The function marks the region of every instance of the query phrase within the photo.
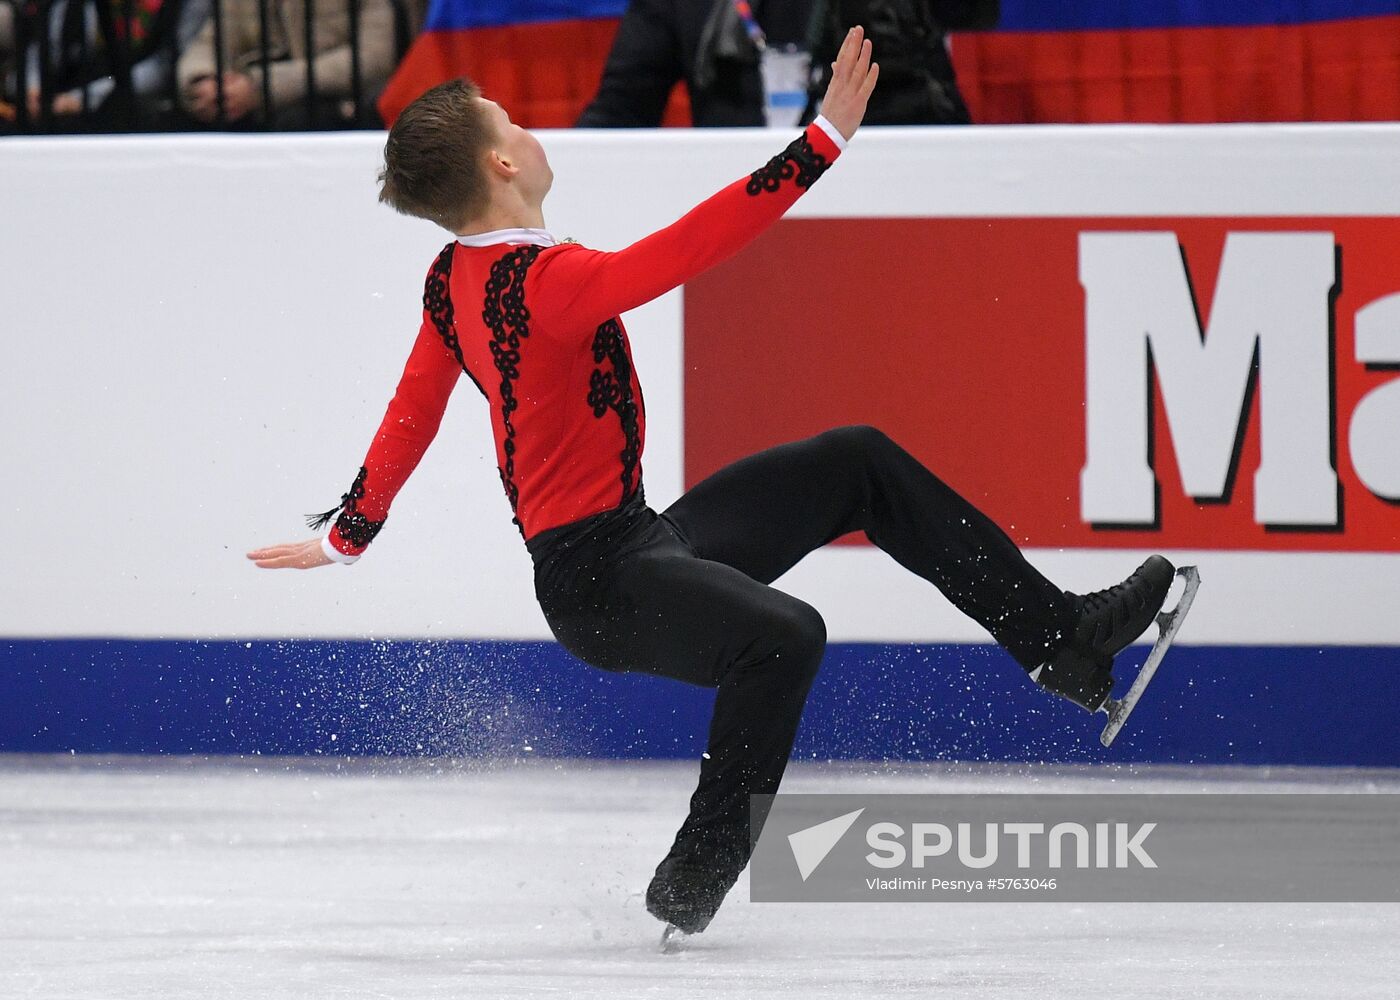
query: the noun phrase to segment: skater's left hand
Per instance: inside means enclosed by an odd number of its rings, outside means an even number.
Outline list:
[[[306,541],[276,545],[254,550],[246,554],[248,558],[261,568],[285,568],[308,569],[331,564],[332,560],[323,551],[320,538],[314,538]]]
[[[868,100],[878,80],[879,66],[872,62],[872,43],[865,37],[863,27],[855,26],[850,29],[840,48],[836,61],[832,65],[832,76],[821,106],[822,114],[847,140],[851,139],[864,118]]]

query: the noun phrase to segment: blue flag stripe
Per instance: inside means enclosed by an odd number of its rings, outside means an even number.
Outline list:
[[[1053,4],[1039,0],[1002,0],[1001,31],[1048,31],[1188,27],[1238,27],[1294,24],[1400,14],[1400,0],[1232,0],[1228,4],[1213,0],[1062,0]],[[432,0],[427,21],[428,30],[457,30],[573,19],[621,17],[627,6],[627,0]]]
[[[1054,31],[1191,27],[1245,27],[1294,24],[1400,14],[1400,0],[1232,0],[1228,4],[1215,0],[1062,0],[1056,3],[1045,3],[1040,0],[1003,0],[1000,31]]]
[[[424,30],[455,30],[574,19],[621,17],[628,4],[628,0],[431,0]]]

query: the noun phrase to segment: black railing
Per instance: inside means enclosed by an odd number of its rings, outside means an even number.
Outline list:
[[[281,111],[297,111],[303,127],[326,127],[365,122],[375,94],[364,76],[362,16],[363,0],[304,0],[303,24],[282,26],[286,35],[299,30],[307,53],[304,92],[291,108],[275,106],[270,66],[290,56],[274,40],[274,0],[255,0],[259,45],[230,68],[225,48],[231,0],[165,0],[149,26],[151,35],[140,46],[132,43],[139,18],[135,0],[0,0],[12,12],[13,52],[0,52],[0,130],[31,134],[83,131],[135,131],[207,128],[273,129]],[[194,37],[185,4],[209,8],[205,19],[213,36],[215,111],[211,121],[201,121],[184,110],[179,68],[182,47]],[[335,100],[339,114],[327,115],[325,88],[317,84],[317,4],[341,4],[346,12],[350,70],[349,93]],[[262,66],[258,111],[235,124],[229,120],[225,76],[228,69]],[[393,15],[393,49],[395,65],[407,50],[415,25],[406,0],[387,0]],[[159,85],[138,93],[131,72],[143,59],[162,58],[165,63]],[[55,98],[77,92],[77,108],[70,101],[56,113]],[[106,78],[101,101],[92,100],[92,83]]]

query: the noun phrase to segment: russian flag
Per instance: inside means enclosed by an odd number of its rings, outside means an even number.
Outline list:
[[[953,50],[959,80],[977,121],[985,123],[1056,122],[1184,122],[1400,119],[1400,0],[1062,0],[1054,3],[1002,0],[1002,20],[996,32],[955,36]],[[379,108],[389,122],[421,91],[455,75],[469,74],[525,124],[535,127],[568,126],[592,96],[626,0],[432,0],[425,29],[387,90]],[[684,103],[673,102],[668,121],[685,121]]]
[[[1400,118],[1400,0],[1061,0],[1055,3],[1002,0],[1002,20],[997,32],[956,37],[953,48],[960,82],[977,121],[988,123],[1043,122],[1182,122],[1388,120]]]
[[[420,94],[440,82],[465,74],[477,82],[488,96],[508,107],[514,120],[530,128],[569,127],[595,94],[612,40],[629,0],[431,0],[422,35],[416,40],[379,101],[379,111],[390,125],[404,107]],[[667,124],[689,124],[688,105],[681,96],[667,111]]]

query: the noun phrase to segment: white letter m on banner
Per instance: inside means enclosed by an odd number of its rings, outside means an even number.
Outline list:
[[[1283,526],[1332,526],[1338,524],[1338,487],[1333,455],[1332,291],[1337,271],[1333,234],[1244,232],[1227,235],[1209,320],[1202,326],[1182,250],[1171,232],[1082,232],[1079,237],[1079,276],[1085,292],[1087,461],[1081,475],[1081,517],[1089,524],[1151,526],[1158,522],[1158,484],[1152,464],[1152,371],[1162,393],[1171,438],[1185,492],[1199,501],[1227,500],[1238,464],[1251,387],[1257,373],[1260,408],[1261,461],[1254,480],[1254,520],[1261,524]]]

